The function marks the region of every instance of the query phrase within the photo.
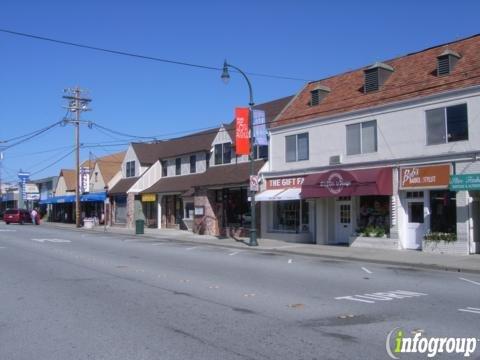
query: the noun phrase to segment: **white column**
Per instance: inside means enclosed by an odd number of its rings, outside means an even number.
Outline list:
[[[161,208],[162,198],[163,197],[162,195],[158,195],[157,206],[157,228],[160,229],[162,228],[162,206]]]

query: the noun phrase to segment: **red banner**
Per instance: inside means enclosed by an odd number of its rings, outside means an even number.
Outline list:
[[[249,123],[249,108],[235,108],[236,128],[236,140],[235,138],[236,146],[236,155],[249,155],[250,153]]]

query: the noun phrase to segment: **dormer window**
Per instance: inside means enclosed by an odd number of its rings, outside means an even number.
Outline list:
[[[458,60],[461,56],[457,53],[448,49],[441,54],[437,57],[437,76],[441,76],[450,74],[452,71]]]
[[[377,62],[371,66],[364,70],[364,93],[367,93],[380,90],[381,87],[385,82],[394,70],[394,68],[384,63]]]
[[[310,106],[314,106],[319,105],[322,100],[329,94],[331,90],[326,86],[321,85],[317,85],[310,93],[311,93]]]

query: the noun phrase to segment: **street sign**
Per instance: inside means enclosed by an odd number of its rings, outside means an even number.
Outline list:
[[[250,178],[250,191],[253,191],[258,192],[259,190],[258,175],[251,175]]]
[[[480,190],[480,174],[469,174],[465,175],[451,175],[450,178],[449,189],[452,191],[476,190]]]

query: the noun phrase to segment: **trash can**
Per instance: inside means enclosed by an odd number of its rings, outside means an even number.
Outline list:
[[[84,228],[87,229],[91,229],[93,228],[95,223],[93,218],[85,218],[83,222],[84,222]]]
[[[140,234],[144,234],[144,220],[136,220],[136,230],[135,234],[139,235]]]

